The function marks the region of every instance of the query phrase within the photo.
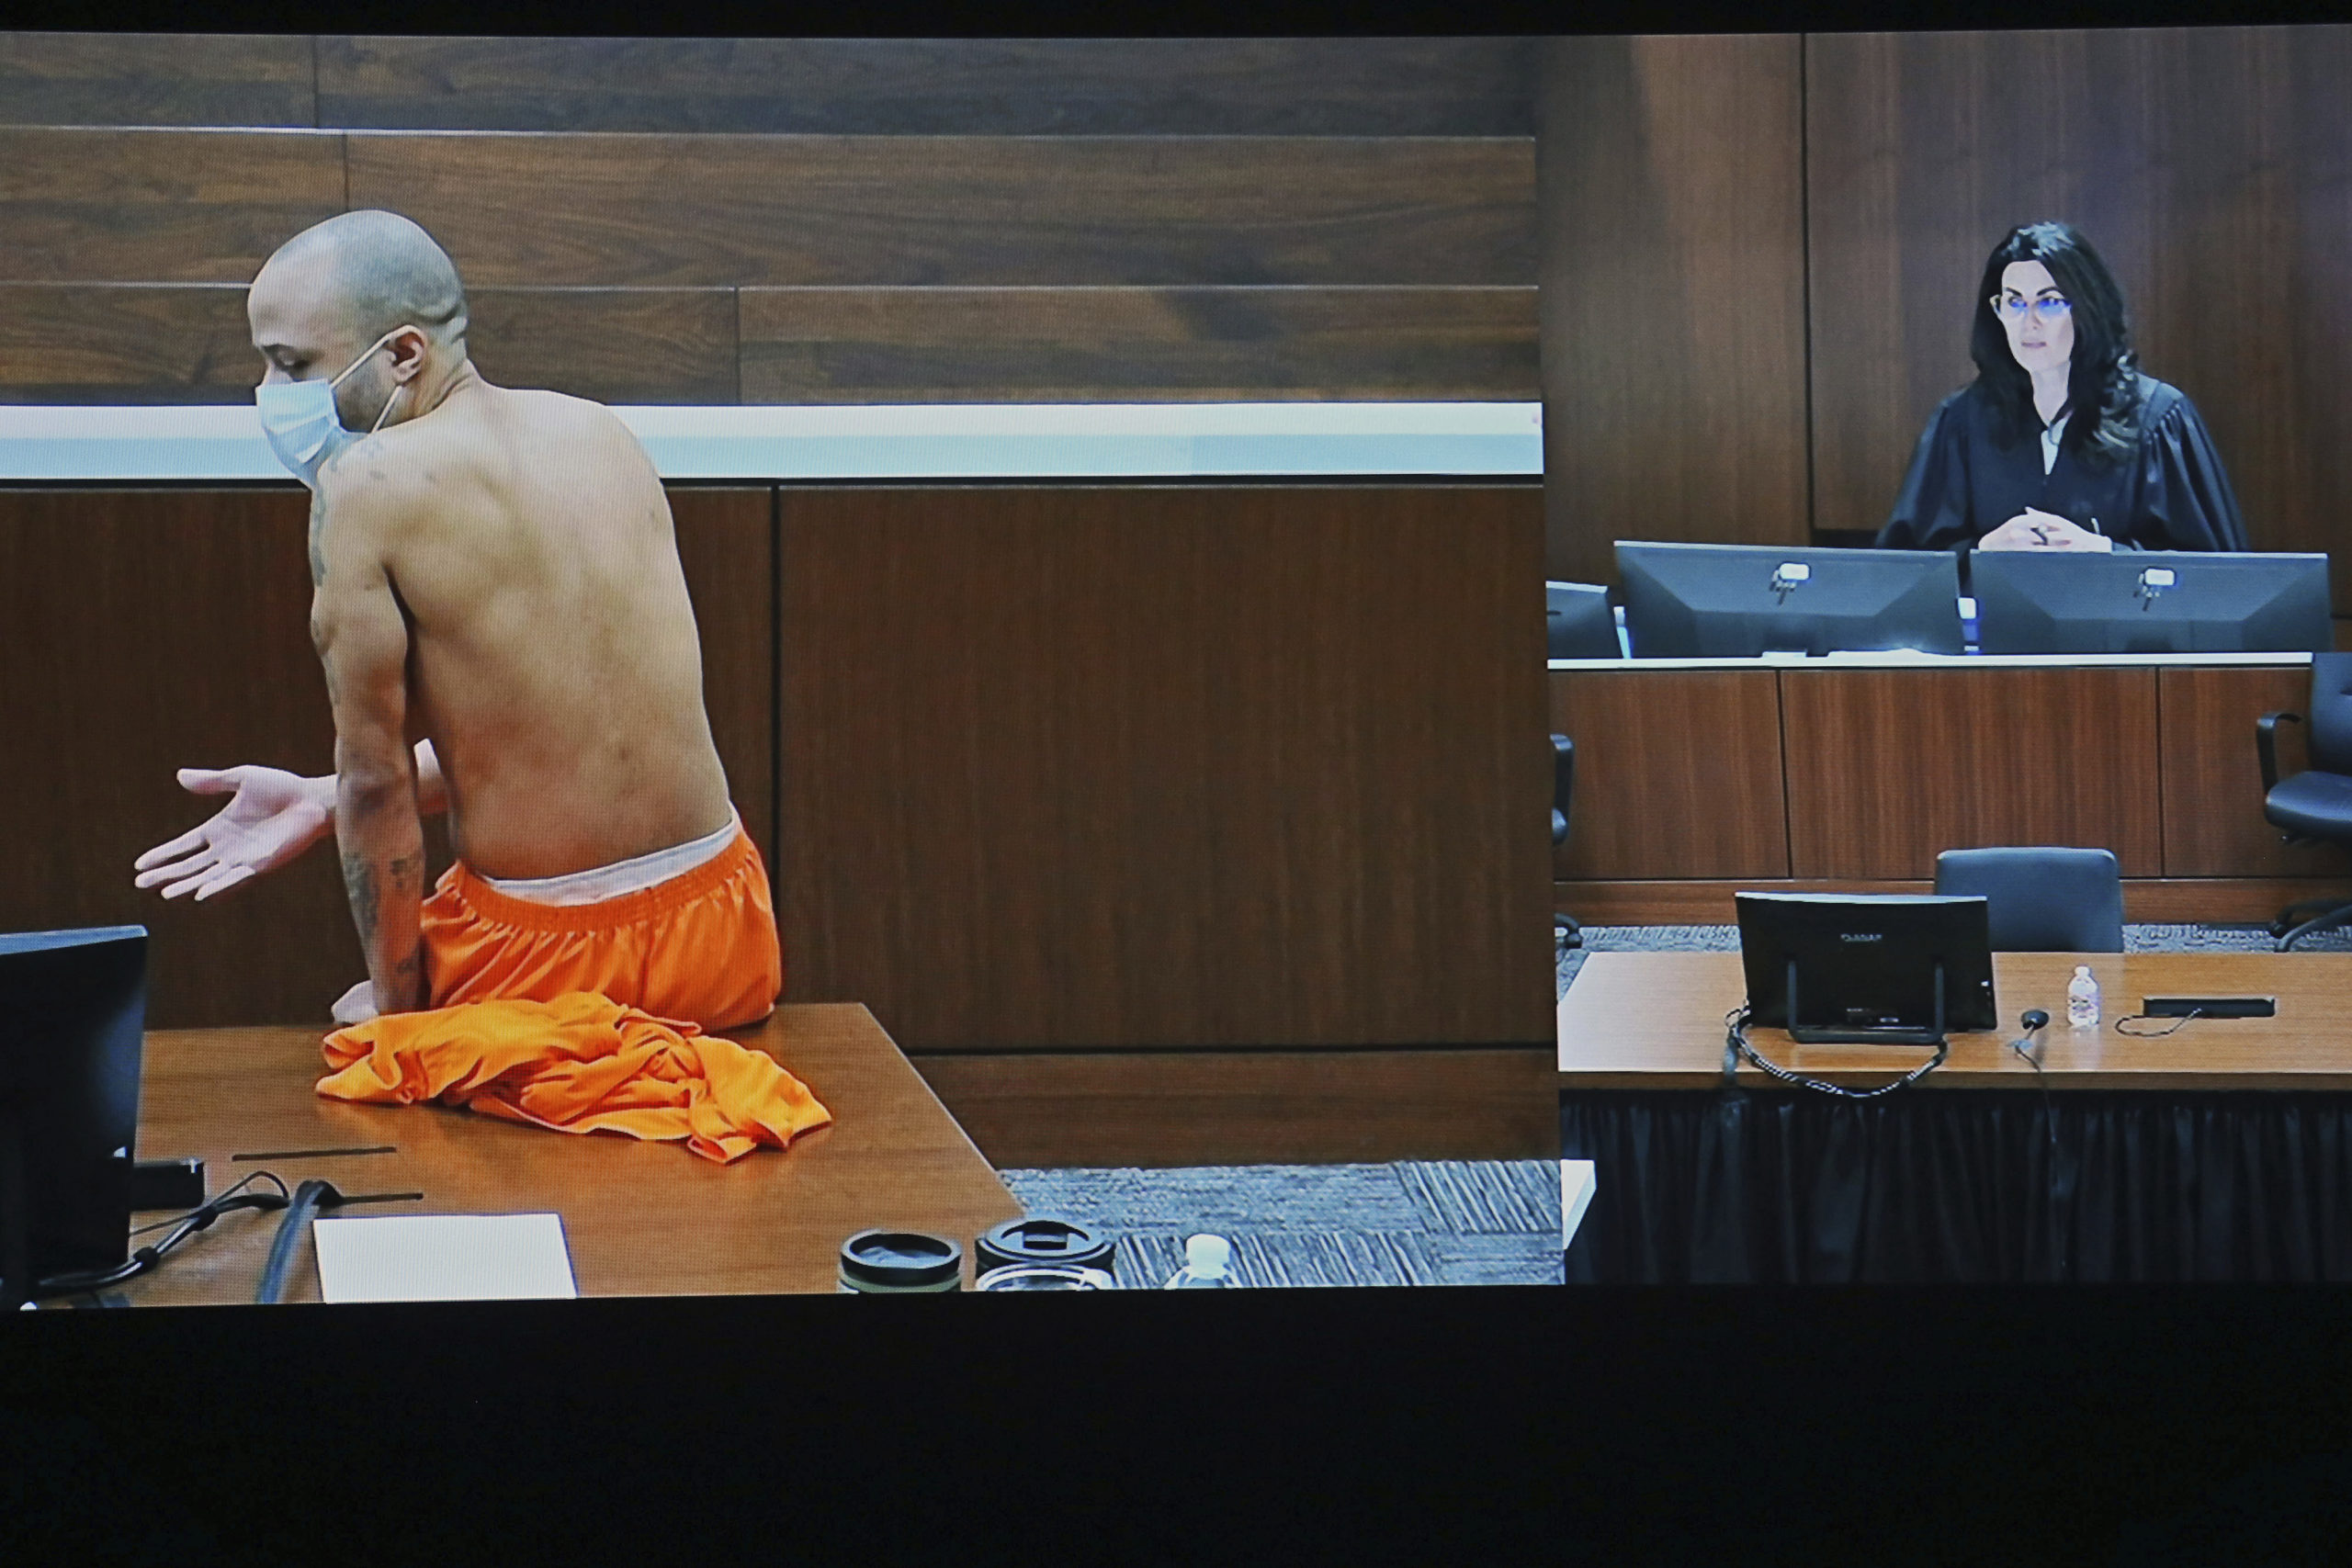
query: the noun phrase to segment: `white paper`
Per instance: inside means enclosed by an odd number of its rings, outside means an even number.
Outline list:
[[[505,1215],[400,1215],[320,1219],[312,1227],[322,1296],[329,1303],[576,1298],[578,1294],[560,1216],[554,1213]]]
[[[1562,1188],[1562,1249],[1566,1250],[1596,1190],[1595,1162],[1588,1160],[1565,1160],[1560,1161]]]

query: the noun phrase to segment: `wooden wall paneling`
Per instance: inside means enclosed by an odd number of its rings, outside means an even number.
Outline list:
[[[1169,399],[1207,400],[1391,399],[1533,400],[1539,397],[1536,293],[1532,288],[1144,288],[1075,287],[1054,288],[752,288],[741,291],[743,389],[745,402],[1108,401]]]
[[[311,592],[305,558],[306,493],[292,485],[247,491],[0,491],[0,625],[6,627],[6,655],[0,659],[0,712],[8,715],[11,763],[1,779],[10,852],[0,860],[0,931],[138,922],[151,930],[148,1021],[162,1028],[274,1021],[327,1023],[330,1004],[366,972],[333,852],[327,850],[200,906],[132,887],[135,857],[209,817],[223,802],[188,795],[175,781],[177,768],[260,762],[316,775],[333,769],[333,725],[307,624]]]
[[[732,289],[545,288],[469,288],[469,352],[486,378],[498,385],[545,388],[612,404],[729,404],[741,401],[736,303]]]
[[[1334,283],[1529,285],[1534,281],[1532,141],[1525,139],[819,137],[352,133],[348,136],[350,204],[401,210],[435,233],[474,285],[967,285],[1071,283],[1151,285]]]
[[[1931,878],[1936,856],[1943,849],[2007,845],[2067,845],[2111,849],[2127,878],[2154,876],[2161,870],[2155,671],[2145,668],[1990,669],[1963,671],[1848,670],[1780,672],[1788,791],[1791,872],[1798,877]]]
[[[2258,548],[2326,549],[2340,535],[2336,501],[2352,481],[2352,455],[2335,435],[2352,416],[2352,391],[2340,373],[2352,334],[2352,27],[1807,36],[1806,45],[1816,525],[1823,529],[1876,529],[1883,521],[1918,435],[1937,401],[1972,378],[1968,328],[1985,254],[2014,224],[2063,218],[2086,231],[2124,288],[2146,370],[2184,389],[2211,424]]]
[[[1563,879],[1633,879],[1788,876],[1790,869],[1778,686],[1770,671],[1553,671],[1548,675],[1553,731],[1569,736],[1577,746],[1568,840],[1555,852],[1555,876]]]
[[[701,641],[706,709],[736,808],[771,870],[775,866],[775,661],[774,494],[769,488],[702,489],[673,487],[668,491],[679,551]]]
[[[1522,40],[1509,39],[635,39],[325,37],[317,39],[321,124],[356,128],[850,134],[1522,136],[1532,134],[1532,61]]]
[[[1559,1134],[1555,1111],[1555,1047],[1548,1043],[1510,1050],[1009,1054],[935,1053],[915,1055],[916,1067],[992,1165],[1000,1168],[1382,1162],[1397,1159],[1556,1158]]]
[[[1531,487],[1140,487],[788,489],[783,492],[780,906],[797,999],[861,998],[909,1049],[1487,1043],[1546,1038],[1543,905],[1546,892],[1537,496]]]
[[[0,284],[0,401],[74,403],[238,403],[249,401],[263,366],[250,341],[243,282],[200,284]],[[735,303],[732,289],[469,289],[470,353],[485,376],[503,386],[543,387],[609,402],[723,404],[739,401]]]
[[[2261,714],[2281,711],[2308,715],[2312,672],[2306,668],[2162,669],[2158,689],[2163,741],[2161,765],[2165,874],[2171,877],[2344,876],[2352,874],[2352,854],[2326,845],[2289,845],[2262,815],[2263,790],[2255,742],[2256,720]],[[2278,755],[2281,776],[2307,767],[2304,730],[2300,726],[2280,726]]]
[[[1540,188],[1548,574],[1558,580],[1611,581],[1616,538],[1799,544],[1808,538],[1801,79],[1798,39],[1786,36],[1564,38],[1544,41]]]
[[[0,31],[0,119],[21,125],[312,127],[316,124],[311,40],[302,36]]]
[[[75,404],[232,403],[250,400],[263,364],[251,344],[244,307],[246,288],[242,282],[184,285],[0,284],[0,402]]]
[[[343,139],[339,134],[276,131],[72,129],[0,125],[0,280],[11,282],[248,282],[265,259],[291,234],[345,209]]]

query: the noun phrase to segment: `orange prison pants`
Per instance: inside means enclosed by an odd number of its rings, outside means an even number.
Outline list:
[[[717,857],[663,884],[592,905],[562,907],[538,905],[500,894],[459,863],[446,872],[421,909],[434,1009],[496,998],[550,1002],[569,993],[590,992],[646,1014],[719,1031],[758,1021],[770,1014],[783,989],[783,964],[767,874],[754,842],[740,828],[734,840]]]

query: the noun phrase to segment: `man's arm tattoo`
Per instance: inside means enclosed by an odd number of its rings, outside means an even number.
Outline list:
[[[323,529],[325,522],[323,496],[314,490],[310,513],[308,541],[310,568],[315,588],[322,584],[325,574],[325,564],[323,555]]]
[[[362,853],[346,852],[342,858],[343,873],[354,916],[363,947],[371,945],[375,940],[379,921],[379,905],[375,866],[371,858]]]
[[[380,924],[380,897],[376,865],[368,855],[354,852],[342,856],[343,873],[362,943],[373,943]],[[391,858],[382,867],[385,881],[394,897],[421,894],[424,863],[422,854]]]

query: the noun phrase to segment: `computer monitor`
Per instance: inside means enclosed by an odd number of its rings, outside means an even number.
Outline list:
[[[1983,897],[1739,892],[1736,897],[1751,1023],[1783,1028],[1800,1042],[1936,1045],[1950,1032],[1987,1031],[1997,1027],[1986,901]]]
[[[126,1262],[142,1043],[147,931],[131,927],[0,935],[0,1309],[13,1310],[34,1297],[36,1281],[62,1274],[105,1270]]]
[[[1548,659],[1616,659],[1623,657],[1613,611],[1605,586],[1567,582],[1546,582]]]
[[[2328,651],[2333,646],[2327,558],[2324,554],[2115,551],[2110,553],[1972,551],[1972,568],[1983,653],[2169,653],[2219,651]]]
[[[1957,559],[1953,552],[1620,542],[1615,546],[1631,651],[1634,657],[1751,657],[1774,650],[1808,653],[1906,649],[1955,655],[1963,652]]]

